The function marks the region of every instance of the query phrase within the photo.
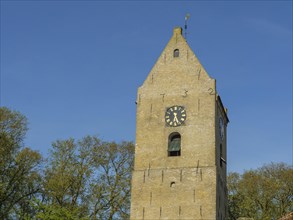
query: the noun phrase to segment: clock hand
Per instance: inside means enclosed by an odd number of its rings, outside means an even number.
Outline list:
[[[178,119],[177,118],[177,113],[174,112],[174,120],[172,120],[176,122],[179,123]]]

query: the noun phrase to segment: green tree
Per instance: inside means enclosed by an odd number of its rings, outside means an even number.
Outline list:
[[[123,142],[119,144],[112,142],[103,142],[95,149],[94,154],[95,165],[97,169],[94,182],[97,184],[91,185],[91,195],[93,195],[90,200],[92,209],[91,216],[92,219],[125,219],[129,217],[130,199],[131,171],[132,171],[134,156],[134,145],[130,142]]]
[[[41,219],[60,219],[61,216],[67,216],[66,219],[123,219],[128,217],[129,213],[130,185],[134,145],[130,142],[123,142],[119,144],[112,142],[104,142],[94,136],[88,136],[76,142],[74,139],[60,140],[53,143],[53,147],[46,167],[43,186],[42,199],[35,203],[39,210],[37,217]]]
[[[21,218],[33,215],[33,210],[30,201],[40,189],[40,178],[39,171],[41,160],[41,155],[37,152],[23,146],[23,140],[27,131],[27,120],[25,116],[16,111],[12,111],[5,107],[1,107],[0,110],[0,185],[0,219]]]
[[[278,219],[287,213],[293,210],[293,168],[283,163],[271,163],[271,164],[262,166],[261,168],[254,170],[246,171],[241,175],[234,173],[229,174],[228,178],[229,218],[234,220],[242,216],[254,218],[256,220],[265,220]]]

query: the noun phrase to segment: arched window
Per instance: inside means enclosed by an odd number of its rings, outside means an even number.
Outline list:
[[[179,49],[175,49],[173,55],[175,57],[179,57]]]
[[[181,152],[181,136],[178,132],[174,132],[169,135],[168,146],[168,156],[180,156]]]

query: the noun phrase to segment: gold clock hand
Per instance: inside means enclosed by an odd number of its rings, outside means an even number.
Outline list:
[[[178,123],[179,122],[177,118],[177,113],[174,112],[174,120],[172,120]]]

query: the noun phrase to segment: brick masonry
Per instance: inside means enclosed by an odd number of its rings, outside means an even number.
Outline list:
[[[135,163],[132,178],[131,203],[131,219],[225,219],[227,212],[226,163],[226,129],[228,121],[227,111],[223,106],[216,89],[216,80],[209,76],[183,37],[181,28],[176,27],[170,40],[142,85],[138,90],[137,99]],[[174,105],[183,106],[186,110],[187,117],[183,125],[176,127],[167,126],[165,122],[165,115],[166,109]],[[181,156],[168,157],[168,144],[169,136],[173,131],[181,134]],[[224,135],[221,139],[219,122],[221,117],[224,125]],[[174,52],[178,48],[179,56],[174,58]]]

